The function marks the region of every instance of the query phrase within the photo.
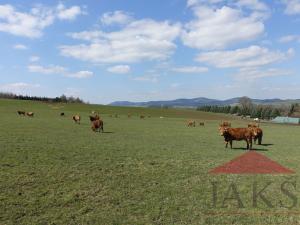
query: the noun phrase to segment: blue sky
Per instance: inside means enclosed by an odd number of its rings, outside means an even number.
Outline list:
[[[254,98],[300,98],[299,56],[300,36],[300,0],[280,0],[274,1],[244,0],[177,0],[153,1],[129,0],[75,1],[71,0],[61,1],[0,1],[0,91],[22,94],[56,97],[62,94],[78,96],[92,103],[107,103],[120,100],[141,101],[201,97],[223,99],[245,95]]]

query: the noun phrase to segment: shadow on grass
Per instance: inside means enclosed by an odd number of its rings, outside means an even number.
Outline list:
[[[115,132],[105,131],[100,133],[104,133],[111,134]]]
[[[275,144],[273,144],[261,144],[261,146],[271,146]]]
[[[264,149],[252,147],[251,151],[252,150],[257,151],[268,151],[268,149]],[[240,147],[241,148],[233,147],[232,150],[242,150],[247,151],[248,149]]]

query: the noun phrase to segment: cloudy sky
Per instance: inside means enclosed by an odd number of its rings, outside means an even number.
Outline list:
[[[300,64],[299,60],[300,40],[300,0],[277,0],[273,1],[243,0],[106,0],[96,1],[92,0],[40,1],[30,0],[26,1],[16,0],[4,1],[0,0],[0,91],[23,94],[54,97],[63,94],[77,96],[93,103],[107,103],[119,100],[141,101],[201,97],[224,99],[244,95],[257,98],[300,98]]]

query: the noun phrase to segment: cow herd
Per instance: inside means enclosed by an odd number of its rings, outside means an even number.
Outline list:
[[[29,117],[33,117],[34,115],[34,113],[32,112],[18,111],[17,112],[20,116],[24,116],[27,115]]]
[[[258,146],[262,144],[263,130],[259,127],[259,123],[255,122],[256,123],[249,123],[247,127],[239,128],[232,128],[231,123],[227,121],[223,121],[219,126],[219,131],[220,135],[224,137],[225,147],[227,148],[229,142],[231,149],[232,147],[233,141],[239,141],[243,140],[246,141],[246,149],[252,149],[252,144],[254,140],[254,143],[258,142]],[[92,111],[92,115],[89,115],[89,119],[91,123],[91,127],[92,131],[97,132],[104,132],[104,124],[98,113]],[[204,122],[197,122],[194,120],[187,120],[187,127],[196,127],[197,123],[200,126],[204,126]],[[18,115],[23,116],[34,117],[34,112],[17,111]],[[76,124],[80,124],[81,119],[81,115],[72,115],[72,119]],[[139,118],[141,119],[145,119],[146,115],[140,115]],[[59,116],[65,116],[65,112],[61,112]],[[113,116],[118,119],[119,115],[117,113]],[[130,118],[133,116],[131,114],[127,114],[128,118]],[[148,115],[148,119],[152,116]],[[111,114],[110,117],[113,117]],[[164,117],[159,117],[162,118]]]
[[[263,144],[262,143],[263,131],[260,127],[259,129],[259,124],[255,123],[251,123],[247,125],[249,126],[245,128],[232,128],[230,123],[226,121],[222,123],[221,123],[219,127],[219,129],[220,135],[224,137],[225,145],[226,149],[228,147],[228,143],[229,143],[231,148],[232,148],[232,142],[234,141],[238,141],[245,140],[247,144],[246,148],[250,150],[252,149],[252,141],[254,140],[255,145],[257,140],[259,145]]]
[[[197,124],[195,120],[188,120],[187,122],[187,126],[190,127],[196,127],[196,123]],[[199,124],[198,122],[199,126],[204,126],[204,122],[199,122]]]

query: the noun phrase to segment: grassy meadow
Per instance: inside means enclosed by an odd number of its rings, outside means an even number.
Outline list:
[[[224,115],[180,109],[156,109],[102,106],[75,104],[54,104],[28,101],[0,100],[0,225],[23,224],[63,224],[188,224],[238,224],[242,225],[255,224],[300,224],[300,199],[295,203],[300,196],[297,188],[300,184],[298,176],[300,172],[300,126],[293,126],[264,123],[260,126],[264,129],[263,146],[253,145],[256,150],[286,167],[295,171],[295,175],[214,175],[207,173],[212,169],[240,155],[245,152],[245,142],[233,142],[234,149],[224,149],[224,139],[218,134],[218,124],[223,120],[230,120],[234,127],[246,126],[247,122]],[[104,121],[104,133],[92,133],[88,116],[92,110],[99,111],[101,117]],[[269,184],[262,195],[273,205],[269,206],[259,197],[257,206],[253,207],[253,185],[257,184],[259,191]],[[205,122],[205,126],[187,127],[185,122],[189,119]],[[19,116],[17,110],[34,111],[34,118]],[[83,117],[80,125],[74,123],[70,117],[74,114],[79,114]],[[216,205],[212,204],[213,188],[212,182],[217,184]],[[233,184],[243,204],[238,206],[234,189],[228,187]],[[119,118],[109,117],[110,114],[118,114]],[[282,186],[289,190],[290,195],[282,190]],[[147,117],[143,120],[138,117],[142,114]],[[59,116],[60,112],[65,112],[65,117]],[[133,118],[126,117],[129,112]]]

